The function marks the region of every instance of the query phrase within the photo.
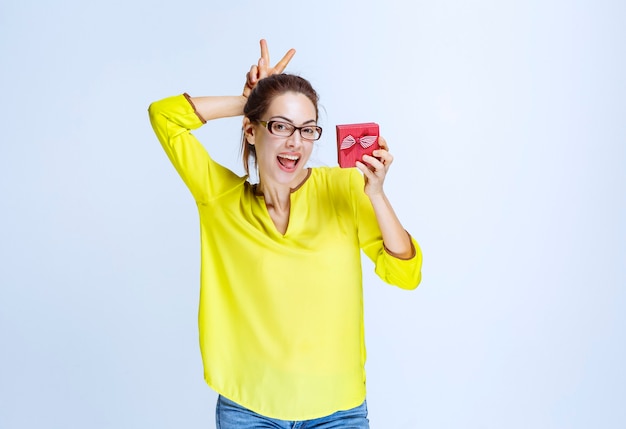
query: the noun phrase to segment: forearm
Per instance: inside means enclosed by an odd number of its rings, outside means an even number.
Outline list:
[[[189,99],[194,106],[197,114],[205,121],[216,119],[243,115],[243,109],[247,99],[243,96],[202,96],[200,97],[189,97]]]
[[[382,234],[384,246],[393,256],[403,259],[408,259],[414,256],[415,251],[413,247],[409,236],[399,220],[385,194],[381,193],[369,197],[380,229]]]

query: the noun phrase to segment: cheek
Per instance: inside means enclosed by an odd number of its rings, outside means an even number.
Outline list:
[[[309,143],[311,144],[307,145],[306,151],[307,157],[310,156],[315,148],[315,144],[313,143]]]
[[[260,139],[256,140],[255,148],[257,153],[257,157],[266,159],[274,157],[274,151],[272,150],[272,146],[270,142],[263,140]]]

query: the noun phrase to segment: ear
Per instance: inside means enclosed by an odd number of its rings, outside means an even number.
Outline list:
[[[254,145],[255,143],[255,128],[253,123],[246,117],[244,117],[243,122],[243,130],[244,136],[248,144]]]

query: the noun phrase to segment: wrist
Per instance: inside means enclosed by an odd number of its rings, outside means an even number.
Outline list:
[[[379,202],[383,203],[387,201],[387,199],[383,189],[382,188],[378,190],[367,190],[366,193],[372,204]]]

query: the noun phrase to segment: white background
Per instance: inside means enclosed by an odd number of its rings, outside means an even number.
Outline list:
[[[193,95],[240,94],[246,70],[258,59],[258,39],[267,38],[274,61],[293,46],[298,51],[288,70],[308,78],[321,94],[323,136],[314,155],[313,165],[335,165],[334,126],[338,123],[378,121],[396,159],[385,187],[404,225],[419,240],[424,252],[423,283],[412,293],[382,284],[365,261],[368,397],[372,428],[617,428],[626,427],[626,315],[626,131],[625,2],[609,1],[356,1],[306,2],[74,0],[55,1],[4,0],[0,6],[0,360],[0,428],[213,428],[215,395],[203,382],[196,321],[199,278],[199,232],[195,204],[155,139],[146,114],[151,101],[186,91]],[[241,173],[239,150],[240,118],[211,123],[196,133],[217,160]]]

